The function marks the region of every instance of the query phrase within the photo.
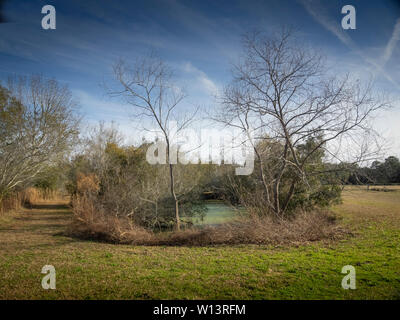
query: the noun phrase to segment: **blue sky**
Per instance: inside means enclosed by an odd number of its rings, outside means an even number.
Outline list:
[[[271,32],[286,24],[292,25],[299,29],[301,38],[325,52],[329,62],[339,73],[348,72],[362,78],[375,77],[378,86],[396,97],[400,96],[400,0],[388,0],[365,1],[359,0],[336,1],[332,0],[237,0],[223,1],[219,0],[101,1],[32,1],[11,0],[4,3],[2,11],[8,22],[0,24],[0,80],[13,73],[20,74],[42,73],[45,77],[53,77],[67,84],[78,99],[87,122],[92,123],[99,120],[116,121],[125,132],[129,132],[130,124],[127,107],[118,101],[109,98],[101,84],[110,81],[112,64],[119,58],[131,59],[155,49],[177,71],[178,81],[184,84],[188,93],[187,109],[196,104],[212,109],[215,102],[211,96],[230,80],[230,65],[237,60],[240,53],[240,37],[246,31],[257,29]],[[388,137],[392,153],[400,156],[400,111],[397,104],[394,109],[376,120],[376,125]],[[56,8],[57,30],[42,30],[41,25],[41,7],[50,3]],[[348,4],[354,5],[357,15],[357,30],[343,30],[341,26],[341,8]]]

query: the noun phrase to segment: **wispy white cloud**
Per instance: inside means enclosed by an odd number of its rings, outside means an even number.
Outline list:
[[[341,27],[340,23],[332,19],[318,0],[298,0],[305,8],[310,15],[321,25],[327,30],[331,32],[339,40],[358,56],[362,58],[362,62],[355,59],[341,61],[340,65],[349,66],[348,70],[351,70],[352,74],[357,74],[362,77],[367,77],[367,73],[380,74],[396,87],[395,88],[400,89],[400,85],[395,79],[399,78],[395,76],[396,65],[392,66],[390,70],[391,74],[388,73],[385,67],[392,57],[397,44],[400,39],[400,19],[397,20],[392,32],[391,37],[386,46],[374,52],[365,47],[362,51]],[[396,104],[393,109],[381,114],[375,120],[375,128],[386,138],[388,145],[390,154],[394,154],[400,157],[400,134],[398,129],[398,124],[400,120],[400,115],[399,111],[400,105]],[[365,68],[363,62],[368,64],[371,67]],[[371,58],[371,56],[377,56],[378,58]]]
[[[198,38],[206,41],[212,48],[212,50],[216,51],[228,60],[236,58],[232,45],[237,41],[238,37],[243,31],[241,24],[234,20],[232,20],[227,17],[223,19],[212,19],[200,10],[197,10],[190,6],[187,1],[171,0],[167,0],[168,5],[170,12],[170,14],[174,16],[184,28],[188,30]]]
[[[400,30],[399,19],[397,22],[391,38],[385,50],[383,61],[385,63],[380,63],[379,59],[374,59],[368,56],[358,47],[347,33],[341,28],[340,24],[332,19],[318,0],[298,0],[305,8],[310,15],[320,24],[326,29],[336,36],[339,40],[371,66],[373,67],[373,71],[378,72],[394,85],[400,90],[400,85],[384,68],[384,64],[389,60],[400,35]]]
[[[384,51],[384,53],[382,57],[381,66],[382,68],[389,61],[397,44],[397,43],[400,39],[400,18],[397,20],[393,29],[392,35]]]
[[[192,75],[199,88],[203,91],[212,96],[215,96],[219,91],[219,89],[215,82],[210,79],[205,72],[204,72],[200,70],[194,66],[189,62],[186,62],[183,67],[183,70],[187,73]]]

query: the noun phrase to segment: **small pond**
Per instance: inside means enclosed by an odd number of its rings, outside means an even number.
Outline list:
[[[207,210],[203,222],[199,219],[195,219],[194,224],[197,225],[214,225],[223,223],[233,219],[236,213],[234,209],[227,205],[223,201],[215,200],[206,200],[205,203]]]

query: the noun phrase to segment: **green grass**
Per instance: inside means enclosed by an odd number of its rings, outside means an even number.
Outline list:
[[[342,218],[341,222],[353,231],[354,236],[338,242],[318,242],[297,247],[276,247],[255,245],[204,247],[148,247],[108,244],[77,240],[60,235],[72,217],[67,208],[49,206],[28,211],[14,218],[12,223],[0,224],[0,299],[7,299],[400,299],[400,190],[395,192],[376,192],[352,189],[345,192],[343,205],[335,206],[334,211]],[[57,289],[45,291],[41,287],[41,269],[46,264],[54,265],[57,273]],[[352,265],[357,269],[357,290],[344,290],[341,286],[342,277],[341,270],[344,265]]]

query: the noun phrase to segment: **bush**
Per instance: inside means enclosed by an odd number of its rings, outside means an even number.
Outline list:
[[[0,215],[4,215],[8,212],[20,209],[24,204],[25,202],[24,192],[14,192],[4,197],[0,203]]]
[[[195,246],[248,244],[289,245],[297,245],[320,240],[337,240],[351,234],[336,223],[336,218],[329,213],[322,211],[304,212],[289,220],[276,221],[269,216],[260,217],[256,214],[239,218],[235,221],[217,226],[208,226],[201,228],[188,228],[182,231],[161,232],[157,233],[134,224],[128,219],[112,217],[94,212],[90,203],[80,201],[76,203],[75,220],[68,232],[69,235],[75,236],[86,239],[94,239],[113,243],[143,245],[180,245]]]
[[[80,211],[74,207],[80,201],[89,202],[98,214],[129,219],[138,226],[150,229],[162,230],[174,228],[176,222],[175,215],[175,203],[171,197],[170,190],[168,168],[162,165],[150,165],[145,159],[146,144],[136,148],[131,146],[121,147],[104,133],[100,127],[100,134],[88,142],[89,148],[85,152],[74,159],[71,164],[67,188],[74,200],[72,203],[74,211]],[[201,175],[194,166],[186,166],[176,165],[175,171],[176,179],[176,192],[178,193],[180,214],[183,225],[190,223],[190,218],[194,216],[203,217],[205,209],[201,201],[202,189],[197,186],[196,182]],[[76,215],[81,216],[81,211]]]

